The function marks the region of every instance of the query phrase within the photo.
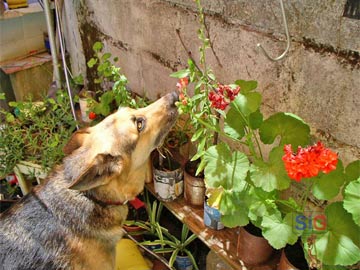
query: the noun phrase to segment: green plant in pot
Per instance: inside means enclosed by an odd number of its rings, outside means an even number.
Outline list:
[[[160,149],[152,155],[153,174],[154,188],[155,192],[158,198],[163,201],[170,201],[174,200],[180,196],[183,192],[183,170],[180,163],[172,156],[171,152],[164,147]]]
[[[97,117],[93,116],[93,118],[101,118],[106,116],[121,107],[128,107],[135,108],[144,107],[148,104],[147,100],[131,92],[127,87],[128,81],[127,77],[121,73],[121,68],[114,65],[118,62],[118,57],[112,57],[111,53],[107,52],[103,52],[104,46],[100,41],[94,43],[93,47],[94,55],[87,63],[88,68],[93,71],[95,79],[90,84],[96,89],[89,89],[87,85],[83,91],[84,92],[90,91],[94,93],[95,97],[89,97],[88,100],[89,105],[88,112],[94,113]]]
[[[15,166],[21,161],[28,161],[40,165],[43,170],[47,171],[58,162],[62,159],[64,155],[62,151],[63,146],[70,137],[75,128],[76,124],[69,109],[70,105],[67,94],[63,91],[57,91],[55,99],[45,98],[40,102],[32,102],[31,100],[22,102],[10,102],[9,105],[13,108],[13,113],[4,111],[0,111],[6,120],[0,131],[0,175],[6,175],[12,172]]]
[[[190,57],[187,68],[171,75],[180,79],[180,100],[178,105],[181,112],[188,114],[194,132],[191,140],[197,143],[197,153],[193,159],[201,159],[198,172],[204,171],[210,204],[218,208],[222,215],[222,222],[228,227],[244,226],[250,223],[261,229],[262,234],[275,249],[282,249],[288,244],[293,244],[302,238],[303,250],[310,266],[315,266],[319,269],[337,265],[351,265],[359,262],[360,233],[358,224],[359,210],[355,205],[358,199],[354,192],[358,185],[357,180],[360,170],[357,161],[348,165],[345,170],[341,161],[335,153],[320,143],[315,144],[311,138],[309,125],[298,116],[288,112],[277,112],[265,118],[261,111],[262,94],[257,90],[257,81],[238,80],[227,85],[218,82],[208,65],[198,64]],[[307,219],[306,213],[313,213],[316,209],[322,209],[327,219],[327,231],[311,231],[298,225],[304,221],[303,216]],[[201,61],[205,60],[205,50],[210,47],[210,41],[205,34],[206,26],[199,31],[203,44],[200,49]],[[296,167],[297,172],[292,171],[286,160],[296,161],[302,159],[304,167]],[[304,180],[299,182],[298,173],[313,172],[303,176]],[[201,20],[203,15],[199,0],[197,0]],[[219,134],[221,139],[219,143],[215,140]],[[346,176],[350,171],[352,176],[351,180]],[[188,90],[193,84],[194,93]],[[189,80],[189,85],[181,82]],[[301,153],[311,153],[309,156]]]
[[[172,253],[169,260],[169,264],[171,267],[175,264],[177,265],[177,269],[181,270],[182,269],[192,269],[191,266],[194,266],[195,269],[199,269],[198,268],[196,261],[194,257],[189,249],[189,246],[198,236],[192,233],[191,232],[189,236],[189,230],[186,224],[183,224],[180,239],[171,234],[167,229],[162,227],[164,237],[163,241],[159,240],[153,242],[161,244],[165,244],[164,248],[157,250],[157,252],[164,253]]]

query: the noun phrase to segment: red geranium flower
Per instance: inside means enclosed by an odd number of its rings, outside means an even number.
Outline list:
[[[324,146],[320,141],[315,145],[304,148],[298,147],[297,153],[293,153],[292,150],[291,145],[285,145],[284,150],[285,154],[282,158],[284,162],[285,168],[287,172],[289,177],[294,180],[300,182],[302,178],[310,178],[318,175],[321,170],[324,173],[328,173],[334,169],[335,171],[338,160],[337,154],[333,152],[329,149],[324,147]]]
[[[215,89],[215,91],[211,91],[208,96],[208,97],[211,102],[211,106],[217,109],[224,110],[225,110],[228,105],[229,105],[231,101],[233,101],[240,90],[240,86],[234,89],[227,85],[218,84],[218,88]]]

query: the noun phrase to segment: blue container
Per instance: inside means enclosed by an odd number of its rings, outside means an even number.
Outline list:
[[[178,255],[175,260],[176,264],[178,270],[192,270],[193,268],[192,262],[188,256],[180,256]]]
[[[224,228],[224,226],[222,222],[220,221],[221,217],[221,214],[219,210],[208,205],[206,199],[204,202],[204,225],[208,227],[216,230],[220,230]]]

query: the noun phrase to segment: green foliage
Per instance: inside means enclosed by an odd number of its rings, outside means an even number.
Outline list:
[[[47,170],[60,161],[64,155],[62,151],[63,146],[68,140],[75,128],[76,124],[69,109],[70,105],[67,94],[63,91],[58,91],[55,99],[46,98],[41,102],[33,102],[29,101],[23,102],[11,102],[9,105],[14,109],[15,115],[4,111],[0,112],[6,116],[6,122],[0,130],[0,175],[5,175],[11,172],[16,164],[20,161],[24,160],[39,164],[45,170]]]
[[[96,96],[95,99],[90,99],[90,110],[96,114],[104,117],[115,111],[119,107],[128,107],[137,108],[146,106],[148,103],[145,99],[138,96],[133,97],[131,93],[127,88],[128,80],[126,76],[121,73],[121,69],[114,64],[118,61],[118,57],[112,57],[111,53],[103,51],[104,45],[100,42],[95,42],[93,46],[94,55],[87,63],[88,68],[95,70],[97,76],[94,80],[94,84],[98,86],[95,92]]]
[[[310,127],[298,116],[288,112],[276,112],[265,118],[261,111],[262,94],[257,89],[258,83],[253,80],[237,80],[232,84],[228,84],[224,96],[224,90],[206,61],[206,50],[212,47],[205,25],[203,10],[200,4],[200,0],[196,0],[198,8],[200,28],[198,33],[200,44],[198,65],[190,55],[186,69],[175,72],[170,76],[181,79],[178,85],[181,94],[178,106],[181,113],[187,114],[193,134],[191,139],[197,146],[197,152],[192,160],[201,159],[197,172],[204,170],[209,205],[219,209],[222,215],[222,222],[229,227],[243,226],[250,222],[263,230],[263,235],[274,248],[279,249],[296,242],[301,235],[306,245],[312,241],[317,251],[312,251],[319,263],[330,267],[334,265],[350,265],[359,261],[360,222],[359,195],[360,161],[355,161],[344,168],[340,159],[328,149],[323,154],[321,147],[301,150],[309,155],[295,155],[299,160],[290,165],[292,152],[285,156],[284,145],[291,145],[295,152],[298,148],[313,144],[310,140]],[[326,207],[329,231],[313,232],[295,230],[295,217],[311,209],[309,198],[321,207]],[[312,159],[317,155],[310,151],[317,151],[322,153],[320,162],[329,163],[335,160],[333,165],[318,170],[319,166]],[[300,180],[286,171],[293,165],[292,170],[306,176]],[[337,203],[328,203],[339,195],[343,192],[344,200]],[[296,195],[291,188],[295,181],[302,181],[294,187],[301,187]],[[236,98],[228,98],[235,93],[230,91],[239,88],[240,92],[236,91]],[[303,251],[307,254],[312,247],[305,246]],[[286,169],[284,161],[288,156],[290,160]],[[218,143],[218,135],[223,142]],[[189,86],[185,83],[189,79]],[[225,107],[230,104],[230,108]]]

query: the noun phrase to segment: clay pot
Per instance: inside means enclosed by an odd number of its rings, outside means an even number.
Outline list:
[[[143,235],[143,234],[145,231],[144,229],[138,226],[132,225],[134,226],[131,226],[123,225],[123,227],[129,235],[131,235],[136,241],[141,242],[144,240]]]
[[[273,254],[274,250],[270,245],[266,239],[262,237],[260,229],[251,224],[244,227],[240,227],[237,246],[237,256],[247,265],[251,265],[253,266],[262,264],[268,261]]]
[[[198,176],[194,176],[197,168],[197,163],[199,162],[193,161],[189,161],[185,164],[184,177],[184,197],[186,201],[190,204],[194,206],[203,206],[204,202],[205,194],[205,189],[206,191],[204,179],[202,176],[196,177]]]
[[[287,245],[282,251],[279,264],[278,265],[277,270],[302,270],[309,269],[306,259],[305,260],[303,249],[300,240],[293,245]]]

